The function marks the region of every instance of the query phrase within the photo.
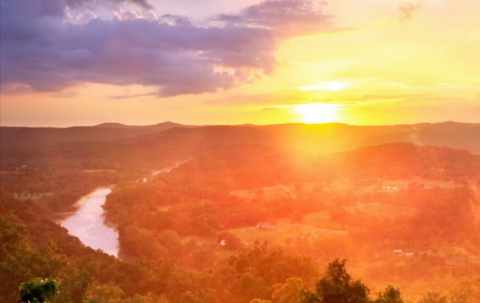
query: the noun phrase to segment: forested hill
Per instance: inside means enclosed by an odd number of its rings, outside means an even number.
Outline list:
[[[47,149],[27,148],[13,154],[2,154],[2,164],[27,163],[26,167],[12,165],[12,170],[1,171],[0,210],[1,268],[0,303],[18,302],[18,284],[35,276],[57,279],[60,283],[60,292],[51,303],[112,302],[139,303],[231,303],[332,302],[320,297],[331,278],[331,264],[348,282],[338,289],[346,298],[341,302],[356,302],[349,294],[352,286],[361,291],[361,303],[401,303],[399,291],[387,285],[399,287],[406,302],[478,302],[480,298],[479,214],[480,156],[463,150],[406,143],[392,143],[309,157],[293,150],[285,138],[296,139],[292,129],[351,128],[343,125],[282,125],[259,127],[245,126],[188,128],[173,128],[158,134],[118,141],[60,145]],[[131,261],[119,260],[86,247],[48,219],[54,210],[68,207],[96,186],[116,184],[104,205],[104,218],[118,227],[120,249]],[[169,161],[188,160],[170,172],[153,176],[150,172]],[[321,272],[332,256],[350,259],[348,265],[353,277],[362,277],[362,284],[346,274],[343,261],[330,263],[324,276]],[[370,296],[365,285],[372,287]],[[442,301],[427,301],[439,297]]]
[[[99,128],[110,128],[131,129],[147,129],[161,131],[169,128],[185,126],[183,125],[178,123],[170,122],[172,121],[167,121],[165,122],[160,123],[153,125],[147,125],[143,126],[133,125],[127,125],[119,123],[102,123],[94,126],[92,127]]]
[[[91,127],[78,127],[63,129],[35,128],[0,128],[1,142],[0,150],[2,159],[1,170],[11,171],[23,166],[50,167],[54,166],[67,168],[94,169],[153,168],[157,163],[180,158],[185,159],[212,152],[218,153],[249,149],[261,153],[268,151],[287,153],[301,157],[346,151],[368,146],[402,142],[423,146],[427,145],[467,150],[473,153],[480,153],[480,125],[450,122],[434,124],[400,125],[394,126],[354,126],[336,123],[326,124],[292,124],[257,126],[252,125],[187,127],[168,122],[153,126],[127,126],[119,124],[108,123]]]
[[[105,123],[94,126],[81,126],[65,128],[55,128],[43,127],[39,128],[33,127],[1,127],[0,131],[1,149],[7,149],[46,146],[60,144],[98,141],[110,141],[157,133],[170,128],[177,127],[182,127],[183,125],[177,123],[167,122],[154,125],[144,126],[131,126],[115,123]]]
[[[345,173],[347,171],[365,176],[386,176],[393,175],[399,177],[424,176],[427,177],[439,177],[443,175],[453,177],[464,175],[476,175],[480,170],[480,155],[476,155],[464,150],[430,146],[420,146],[408,143],[391,143],[374,146],[365,147],[355,150],[335,154],[325,159],[327,163],[336,167],[339,169],[343,168]]]
[[[150,144],[159,139],[164,141],[160,143],[174,139],[185,144],[209,144],[220,145],[245,143],[250,144],[264,144],[283,147],[295,146],[296,149],[311,151],[329,152],[344,151],[361,147],[387,143],[404,142],[419,145],[430,145],[464,149],[476,153],[480,153],[480,124],[447,122],[432,124],[427,123],[411,125],[373,126],[356,126],[338,123],[318,124],[289,124],[258,126],[251,125],[188,127],[180,124],[169,122],[165,122],[154,125],[146,126],[129,126],[117,123],[105,123],[90,127],[50,128],[0,127],[1,149],[15,149],[21,147],[34,147],[83,142],[95,142],[110,141],[147,136],[142,142]]]
[[[356,126],[338,123],[316,124],[289,124],[258,126],[247,125],[237,126],[212,126],[184,129],[173,128],[159,134],[156,139],[165,140],[175,140],[183,143],[208,145],[213,146],[222,146],[236,144],[250,144],[267,145],[288,150],[294,149],[302,151],[327,153],[355,149],[360,147],[401,142],[422,145],[442,146],[467,150],[474,153],[480,153],[480,124],[472,124],[449,122],[444,123],[384,126]]]

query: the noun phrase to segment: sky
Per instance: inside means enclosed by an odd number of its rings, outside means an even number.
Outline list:
[[[169,121],[192,125],[219,124],[240,124],[317,123],[336,122],[360,125],[403,124],[449,121],[480,123],[480,1],[462,0],[263,0],[0,0],[1,9],[0,62],[0,126],[48,126],[61,127],[116,122],[132,125],[146,125]]]

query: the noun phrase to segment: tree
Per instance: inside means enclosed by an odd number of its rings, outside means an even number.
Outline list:
[[[346,260],[341,260],[337,259],[331,262],[330,262],[324,275],[316,284],[316,291],[315,293],[309,290],[301,290],[300,293],[298,302],[301,303],[404,303],[400,295],[400,291],[389,285],[384,292],[378,294],[377,300],[373,301],[368,297],[369,293],[369,289],[359,280],[354,280],[348,273],[345,268]]]
[[[0,302],[12,302],[19,299],[17,290],[18,285],[32,277],[41,276],[57,276],[59,270],[65,266],[65,260],[55,252],[56,249],[53,243],[46,247],[39,249],[31,248],[28,242],[28,233],[24,224],[20,223],[12,213],[4,215],[0,215]],[[31,284],[23,284],[26,287]],[[34,280],[29,280],[28,282],[34,282]]]
[[[478,277],[473,279],[469,279],[461,282],[449,291],[449,295],[450,303],[469,303],[480,302],[480,277]]]
[[[19,302],[32,303],[45,303],[52,299],[54,295],[58,293],[59,289],[59,284],[56,280],[44,279],[37,277],[20,284],[19,291],[21,299]]]
[[[302,290],[299,295],[299,303],[322,303],[318,295],[308,290]]]
[[[125,294],[121,288],[113,283],[98,285],[92,285],[89,290],[83,302],[86,303],[115,303],[123,301]]]
[[[318,281],[316,285],[316,291],[322,302],[327,303],[365,303],[369,302],[368,296],[369,294],[369,289],[359,280],[353,280],[346,270],[345,267],[346,259],[342,260],[336,259],[328,265],[327,270],[323,278]]]
[[[399,290],[394,288],[393,286],[389,285],[383,293],[379,293],[378,296],[377,300],[375,300],[375,303],[403,303],[400,292]]]
[[[447,303],[447,297],[437,292],[430,292],[417,302],[419,303]]]
[[[278,284],[274,285],[274,291],[272,295],[273,302],[278,303],[298,303],[300,291],[303,289],[303,279],[296,277],[288,278],[285,284]]]

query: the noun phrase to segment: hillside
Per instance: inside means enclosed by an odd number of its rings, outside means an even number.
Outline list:
[[[169,122],[165,122],[154,125],[146,126],[129,126],[117,123],[106,123],[90,127],[86,126],[82,126],[65,128],[46,128],[24,127],[1,127],[0,130],[1,149],[17,149],[15,148],[50,146],[54,145],[87,142],[93,142],[112,141],[122,139],[130,138],[157,133],[170,128],[183,126],[180,124]]]
[[[49,167],[49,165],[90,169],[108,168],[110,169],[155,167],[158,162],[167,159],[187,158],[209,152],[228,153],[236,149],[251,149],[260,153],[271,150],[278,152],[305,157],[317,156],[327,153],[352,150],[363,147],[398,142],[463,149],[477,154],[480,150],[480,125],[449,122],[445,123],[389,126],[354,126],[336,123],[312,125],[306,124],[290,124],[259,126],[246,125],[230,126],[176,127],[177,124],[167,122],[150,126],[126,126],[109,123],[93,127],[76,127],[63,129],[49,128],[14,128],[4,127],[0,129],[1,141],[0,151],[2,157],[1,170],[11,170],[24,165]]]
[[[187,127],[180,124],[169,122],[165,122],[154,125],[144,126],[130,126],[118,123],[105,123],[90,127],[48,128],[0,127],[1,149],[10,149],[18,147],[41,146],[85,142],[98,142],[132,138],[160,133],[167,130],[171,130],[159,136],[153,136],[143,141],[153,143],[157,140],[168,141],[173,139],[188,144],[227,145],[233,143],[262,144],[313,152],[330,152],[343,151],[361,147],[389,143],[402,142],[423,145],[443,146],[468,150],[474,153],[480,153],[480,124],[475,124],[448,122],[432,124],[427,123],[411,125],[373,126],[356,126],[338,123],[320,124],[288,124],[259,126],[251,125]]]
[[[159,133],[111,141],[25,147],[17,146],[15,151],[2,153],[0,205],[2,232],[17,236],[8,243],[11,251],[25,251],[20,259],[7,259],[4,276],[9,278],[3,289],[1,302],[13,301],[19,283],[35,275],[52,277],[61,281],[61,292],[57,302],[72,302],[69,298],[87,299],[105,293],[116,301],[135,302],[207,303],[220,302],[251,303],[256,298],[276,302],[277,289],[294,281],[301,281],[303,290],[313,288],[321,267],[331,261],[331,255],[349,259],[349,271],[373,287],[372,294],[390,285],[400,287],[405,298],[414,299],[430,290],[453,290],[462,287],[461,281],[474,281],[480,274],[478,247],[478,199],[480,156],[464,150],[407,143],[389,143],[337,152],[351,146],[356,127],[335,124],[315,126],[298,124],[270,126],[213,126],[193,128],[171,128]],[[69,210],[82,197],[98,186],[115,185],[105,201],[103,218],[118,229],[120,254],[121,260],[87,248],[50,220],[57,210]],[[176,168],[167,173],[151,174],[154,170],[174,164]],[[365,134],[379,133],[377,126],[362,129]],[[341,144],[333,144],[333,139],[343,133]],[[33,259],[40,267],[28,272]],[[291,142],[303,142],[302,148],[294,148]],[[412,277],[421,284],[412,283]]]
[[[480,155],[476,155],[464,150],[430,146],[420,146],[409,143],[390,143],[376,146],[364,147],[351,151],[340,153],[328,158],[328,162],[333,165],[347,169],[352,172],[365,176],[372,175],[385,175],[422,176],[433,175],[437,176],[446,175],[453,177],[457,175],[476,175],[480,170]]]
[[[175,127],[179,127],[184,126],[181,124],[168,121],[164,122],[153,125],[137,126],[139,125],[127,125],[119,123],[113,123],[108,122],[106,123],[102,123],[94,126],[92,127],[99,128],[110,128],[131,129],[149,129],[153,130],[154,129],[160,131]]]

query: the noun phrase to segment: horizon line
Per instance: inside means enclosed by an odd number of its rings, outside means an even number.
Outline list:
[[[60,126],[35,126],[13,125],[0,125],[1,128],[51,128],[58,129],[98,127],[101,128],[105,124],[117,125],[123,127],[150,127],[168,123],[173,124],[178,124],[178,127],[182,126],[191,127],[225,126],[263,126],[286,125],[342,125],[362,127],[373,126],[412,126],[422,124],[443,124],[447,123],[466,124],[480,125],[480,122],[464,122],[449,120],[444,121],[432,122],[399,123],[393,124],[352,124],[340,122],[311,123],[297,122],[292,122],[268,124],[241,123],[239,124],[185,124],[177,122],[165,121],[153,124],[138,125],[119,123],[121,122],[104,122],[92,125],[82,125]],[[112,127],[104,126],[103,128],[116,128]]]

